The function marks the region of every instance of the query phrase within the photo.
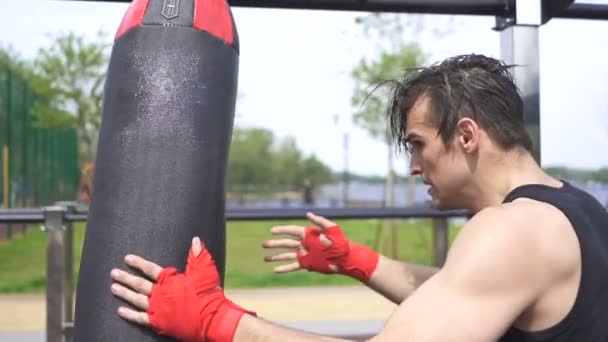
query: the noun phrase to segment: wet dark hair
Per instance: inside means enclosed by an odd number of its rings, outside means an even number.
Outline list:
[[[437,125],[442,141],[446,144],[453,136],[458,119],[469,117],[476,121],[478,125],[487,131],[489,136],[504,149],[508,150],[519,146],[532,153],[532,141],[525,128],[523,102],[509,70],[510,66],[496,59],[477,54],[469,54],[452,57],[428,67],[406,71],[406,75],[402,80],[391,82],[394,86],[391,90],[391,96],[387,113],[392,137],[400,148],[405,146],[404,138],[408,114],[421,95],[430,96],[430,110],[429,117],[432,123]]]

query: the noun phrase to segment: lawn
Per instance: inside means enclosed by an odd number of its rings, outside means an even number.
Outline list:
[[[274,274],[271,269],[278,263],[264,263],[263,256],[271,252],[260,247],[262,242],[271,237],[269,230],[274,225],[285,224],[290,222],[257,221],[253,222],[229,222],[227,226],[227,251],[226,288],[247,287],[295,286],[314,285],[343,285],[356,284],[352,279],[340,276],[329,276],[300,271],[288,274]],[[382,220],[344,220],[338,222],[343,228],[350,240],[375,248],[390,256],[396,245],[398,259],[429,265],[432,261],[432,232],[430,220],[396,221],[396,238]],[[32,228],[23,236],[18,236],[11,240],[0,244],[0,293],[21,292],[42,292],[45,288],[46,246],[46,234],[38,229]],[[86,224],[75,224],[74,233],[74,271],[78,271]],[[450,227],[450,241],[457,231],[457,227]],[[306,224],[306,221],[291,221],[296,224]]]

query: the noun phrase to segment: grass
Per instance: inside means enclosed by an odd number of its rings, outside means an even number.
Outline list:
[[[341,276],[330,276],[301,271],[285,274],[274,274],[271,269],[280,263],[265,263],[262,256],[275,251],[264,250],[261,246],[261,242],[272,237],[269,230],[274,225],[291,223],[305,225],[306,221],[277,222],[271,221],[257,221],[255,222],[229,222],[227,226],[226,287],[231,288],[283,286],[332,285],[343,285],[356,284],[352,279]],[[23,236],[17,236],[13,239],[0,245],[0,293],[35,293],[44,291],[46,284],[45,274],[46,264],[46,234],[38,229],[32,228]],[[387,222],[376,220],[345,220],[338,222],[343,228],[349,239],[376,249],[388,256],[392,256],[391,248],[393,240],[397,241],[397,257],[402,260],[428,265],[432,263],[432,232],[430,220],[396,221],[397,238],[392,237],[388,228],[381,229],[378,239],[375,232]],[[74,226],[74,267],[76,282],[85,231],[85,225],[81,223]],[[457,227],[450,227],[450,242],[457,231]]]

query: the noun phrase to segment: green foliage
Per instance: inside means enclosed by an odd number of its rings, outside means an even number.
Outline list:
[[[10,46],[0,46],[0,67],[6,68],[13,73],[17,75],[21,78],[26,78],[26,76],[30,74],[31,67],[28,63],[13,47],[9,45]]]
[[[426,61],[427,56],[416,42],[403,45],[396,53],[388,52],[382,52],[377,59],[372,60],[362,59],[352,73],[352,77],[355,81],[355,89],[351,100],[356,109],[353,117],[355,123],[367,131],[371,137],[390,143],[385,117],[386,109],[386,100],[389,96],[389,89],[385,89],[380,86],[404,76],[407,71],[421,66]]]
[[[272,172],[272,165],[274,136],[270,131],[260,128],[245,129],[235,128],[233,132],[232,141],[230,150],[227,176],[229,184],[233,185],[258,184],[265,181]]]
[[[71,32],[56,36],[49,47],[41,48],[33,61],[31,77],[32,87],[39,96],[33,108],[37,126],[46,128],[63,127],[77,127],[82,148],[81,153],[84,162],[92,161],[94,157],[94,142],[101,123],[101,111],[103,86],[109,58],[108,51],[109,45],[105,38],[105,34],[100,32],[96,41],[87,41],[82,37]]]
[[[281,275],[272,273],[272,268],[280,263],[267,263],[263,261],[263,256],[274,252],[261,248],[261,242],[272,237],[269,230],[272,226],[280,224],[308,224],[303,219],[292,221],[281,221],[227,222],[226,287],[231,288],[320,285],[351,285],[356,283],[351,279],[341,276],[330,276],[301,271]],[[46,244],[47,234],[32,226],[25,236],[19,236],[0,245],[0,293],[31,292],[41,292],[45,290]],[[398,255],[399,259],[422,264],[430,264],[432,260],[432,232],[429,220],[414,220],[412,221],[400,221],[398,225],[399,250]],[[382,220],[344,220],[339,222],[350,240],[373,248],[376,244],[376,231],[381,224]],[[79,223],[74,226],[74,282],[77,282],[86,227],[84,223]],[[377,246],[385,255],[388,251],[388,244],[384,243],[390,235],[388,231],[383,231],[382,242]],[[458,228],[453,226],[450,230],[450,241],[452,241]]]
[[[556,178],[561,179],[569,180],[586,181],[590,181],[608,183],[608,168],[604,167],[599,169],[591,170],[555,166],[549,167],[544,167],[544,170],[550,175]]]
[[[608,168],[604,166],[604,168],[599,169],[592,172],[590,176],[590,180],[598,182],[601,182],[608,183]]]
[[[301,151],[292,137],[285,137],[278,140],[271,131],[263,128],[238,128],[234,129],[229,158],[228,181],[232,190],[243,190],[234,188],[247,185],[254,185],[258,187],[269,187],[301,185],[307,177],[314,184],[324,184],[331,180],[332,171],[314,155],[307,156]]]
[[[385,117],[387,93],[385,88],[380,87],[388,82],[399,79],[407,75],[409,69],[417,68],[426,63],[429,56],[418,42],[423,40],[424,35],[431,35],[427,38],[435,40],[443,37],[452,31],[453,23],[453,17],[433,17],[433,20],[426,20],[427,16],[416,14],[409,14],[372,13],[358,17],[354,20],[361,28],[363,35],[374,43],[374,52],[371,58],[363,58],[356,66],[352,72],[352,77],[355,82],[355,86],[351,101],[356,110],[353,118],[355,123],[366,131],[373,137],[389,144]]]

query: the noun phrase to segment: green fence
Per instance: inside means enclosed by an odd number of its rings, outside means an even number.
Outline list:
[[[79,176],[78,153],[78,142],[76,130],[71,128],[35,128],[31,111],[35,95],[24,80],[4,66],[0,66],[0,146],[1,150],[0,167],[0,203],[2,207],[22,207],[47,205],[59,200],[75,200],[77,195]]]

